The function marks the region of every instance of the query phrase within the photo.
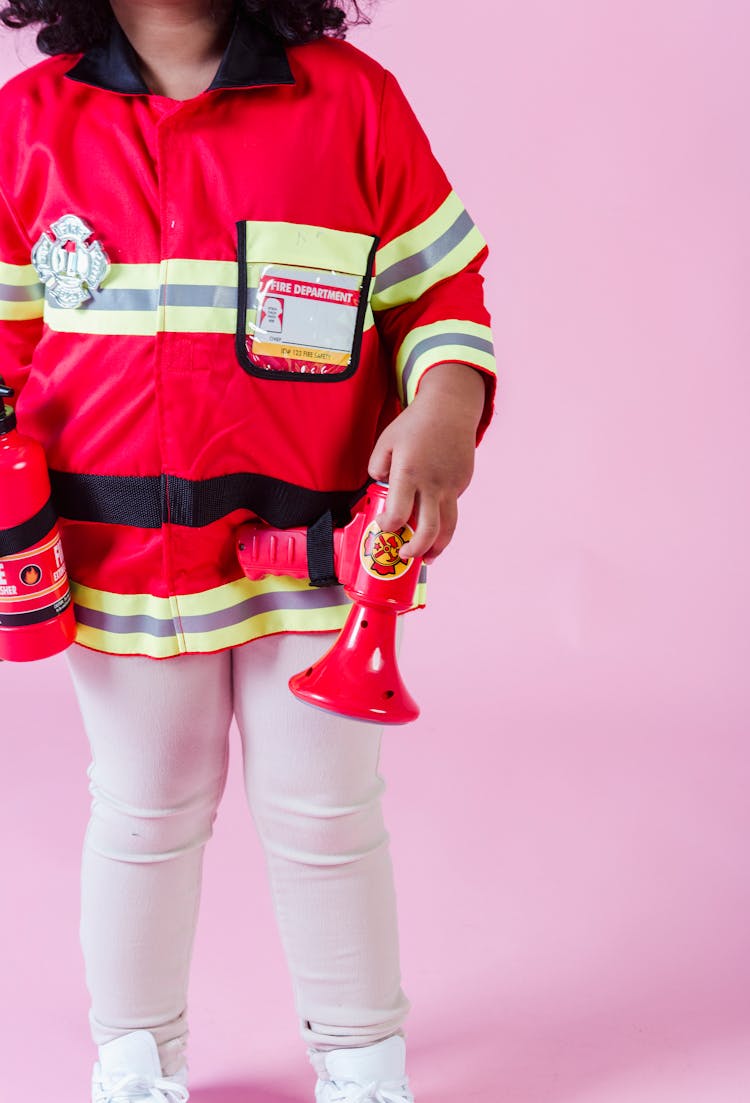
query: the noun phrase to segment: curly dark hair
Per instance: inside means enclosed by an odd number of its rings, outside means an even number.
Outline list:
[[[109,0],[10,0],[0,11],[0,21],[7,27],[15,29],[42,23],[36,39],[39,50],[48,55],[83,52],[106,40],[113,16]],[[287,43],[303,43],[326,35],[343,39],[349,26],[371,22],[363,10],[363,3],[351,0],[237,0],[235,1]],[[210,0],[213,7],[217,0]]]

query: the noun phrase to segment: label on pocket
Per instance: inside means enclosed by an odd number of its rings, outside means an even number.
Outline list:
[[[315,269],[269,264],[256,267],[258,281],[255,302],[255,323],[250,323],[246,343],[248,355],[257,366],[293,372],[324,373],[333,374],[344,371],[350,364],[360,304],[363,277]]]
[[[235,349],[240,366],[250,375],[271,380],[327,383],[346,380],[357,370],[369,307],[375,253],[380,239],[374,235],[313,225],[271,221],[238,221],[237,226],[238,269],[238,298]]]

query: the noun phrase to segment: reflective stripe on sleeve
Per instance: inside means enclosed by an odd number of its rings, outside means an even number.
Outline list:
[[[488,326],[465,320],[450,319],[415,328],[409,332],[397,351],[396,360],[397,383],[401,400],[405,405],[413,400],[420,379],[429,368],[440,362],[455,361],[467,363],[496,375],[497,371],[491,330]]]
[[[271,576],[256,582],[243,578],[200,594],[159,598],[147,594],[125,595],[96,590],[73,582],[71,586],[78,626],[77,642],[94,649],[115,654],[140,654],[155,658],[167,658],[181,653],[201,651],[208,652],[238,645],[263,636],[286,631],[330,631],[342,628],[351,605],[342,587],[311,588],[305,580]],[[425,574],[423,570],[412,608],[425,605]]]
[[[381,247],[376,254],[376,275],[371,305],[375,311],[386,309],[415,300],[436,283],[461,271],[487,244],[455,192],[451,191],[446,199],[434,213],[417,226]]]

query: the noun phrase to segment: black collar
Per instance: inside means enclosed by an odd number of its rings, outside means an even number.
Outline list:
[[[237,12],[233,29],[216,75],[207,91],[218,89],[244,88],[262,85],[291,84],[295,83],[282,41],[240,7]],[[72,80],[116,93],[150,95],[140,73],[136,53],[117,20],[113,18],[108,41],[87,51],[65,75]]]

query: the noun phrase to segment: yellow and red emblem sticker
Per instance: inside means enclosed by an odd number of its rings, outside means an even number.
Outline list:
[[[360,561],[366,572],[373,577],[385,579],[399,578],[411,568],[414,559],[401,559],[399,553],[402,546],[414,535],[412,530],[407,524],[395,532],[382,530],[375,520],[366,529],[360,548]]]

